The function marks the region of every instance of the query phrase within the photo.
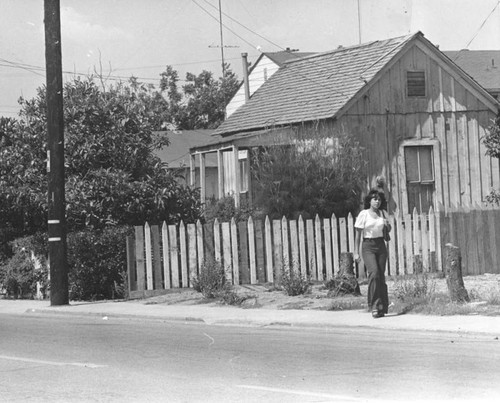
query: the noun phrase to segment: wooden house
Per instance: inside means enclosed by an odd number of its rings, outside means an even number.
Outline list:
[[[212,140],[214,131],[208,130],[170,130],[158,132],[159,136],[164,136],[168,138],[169,144],[154,152],[162,162],[167,164],[167,169],[174,172],[179,175],[179,182],[182,184],[192,184],[195,179],[194,185],[200,187],[200,166],[195,164],[194,169],[190,166],[190,148],[207,143]],[[204,174],[204,186],[207,197],[218,197],[218,168],[216,158],[212,155],[205,159]],[[194,179],[190,178],[192,174],[196,177]]]
[[[236,110],[215,132],[220,137],[208,144],[191,148],[192,161],[198,158],[202,166],[207,153],[218,154],[219,196],[223,181],[231,180],[234,185],[232,192],[238,202],[242,189],[240,185],[244,179],[248,188],[247,195],[251,199],[251,178],[240,157],[242,152],[251,153],[254,148],[270,144],[269,136],[276,128],[284,132],[314,127],[333,136],[341,130],[355,137],[366,153],[367,171],[366,189],[374,185],[376,176],[385,175],[390,211],[397,209],[405,213],[417,210],[423,212],[440,202],[443,206],[481,204],[491,189],[500,187],[499,161],[486,155],[481,139],[498,112],[499,102],[419,32],[405,36],[368,43],[304,57],[286,62],[253,95],[247,102]],[[232,166],[230,171],[224,170],[223,155]]]

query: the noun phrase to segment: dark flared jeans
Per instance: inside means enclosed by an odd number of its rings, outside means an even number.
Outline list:
[[[362,256],[368,275],[368,310],[372,310],[379,299],[382,303],[384,308],[384,313],[387,313],[389,303],[388,298],[387,286],[385,280],[385,269],[387,258],[387,250],[385,242],[383,238],[364,238],[362,245]]]

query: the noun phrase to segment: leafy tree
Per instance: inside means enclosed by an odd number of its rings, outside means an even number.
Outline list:
[[[349,136],[343,133],[334,134],[321,132],[312,128],[301,134],[295,134],[290,138],[285,139],[277,136],[274,144],[263,149],[260,153],[254,154],[252,168],[253,182],[256,186],[256,207],[265,215],[275,218],[287,217],[296,218],[301,215],[305,218],[312,218],[317,214],[322,217],[329,217],[334,213],[338,216],[346,216],[349,212],[356,213],[358,209],[363,179],[365,164],[359,147]]]
[[[174,175],[166,170],[154,153],[155,149],[165,144],[166,140],[153,132],[156,116],[144,100],[148,94],[139,87],[130,87],[119,84],[102,91],[91,77],[84,79],[76,79],[65,84],[64,92],[65,154],[67,217],[69,230],[77,230],[89,226],[101,228],[108,224],[143,224],[144,220],[159,221],[193,220],[199,216],[199,199],[197,191],[179,185]],[[26,235],[45,229],[47,209],[46,140],[46,114],[45,87],[38,90],[37,96],[30,100],[20,98],[21,110],[19,120],[0,119],[0,187],[2,191],[0,198],[0,228],[10,228],[17,233]]]
[[[225,106],[236,92],[239,84],[237,77],[231,70],[228,64],[226,64],[224,77],[215,80],[212,73],[204,70],[198,75],[190,73],[186,73],[186,83],[182,88],[182,92],[179,91],[178,84],[179,80],[177,72],[170,66],[161,75],[160,88],[164,97],[168,100],[169,110],[173,120],[172,122],[179,130],[210,129],[218,127],[224,119],[225,113]]]
[[[500,115],[498,115],[483,138],[482,140],[485,145],[487,149],[486,154],[494,158],[500,159]],[[491,193],[485,198],[489,203],[494,204],[500,205],[500,189],[492,189]]]

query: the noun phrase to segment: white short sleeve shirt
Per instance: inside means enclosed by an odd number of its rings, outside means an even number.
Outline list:
[[[384,215],[383,211],[380,211],[381,215],[379,216],[373,212],[369,209],[365,209],[360,212],[356,220],[355,224],[355,228],[362,229],[363,231],[363,238],[378,238],[383,237],[384,219]]]

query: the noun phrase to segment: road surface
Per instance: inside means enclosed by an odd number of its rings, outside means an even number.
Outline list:
[[[446,333],[374,330],[367,328],[311,329],[235,327],[211,326],[198,323],[166,322],[155,320],[122,319],[25,314],[21,316],[0,315],[0,401],[11,402],[308,402],[406,401],[425,400],[491,401],[500,395],[500,342],[492,336],[474,336],[460,337]]]

